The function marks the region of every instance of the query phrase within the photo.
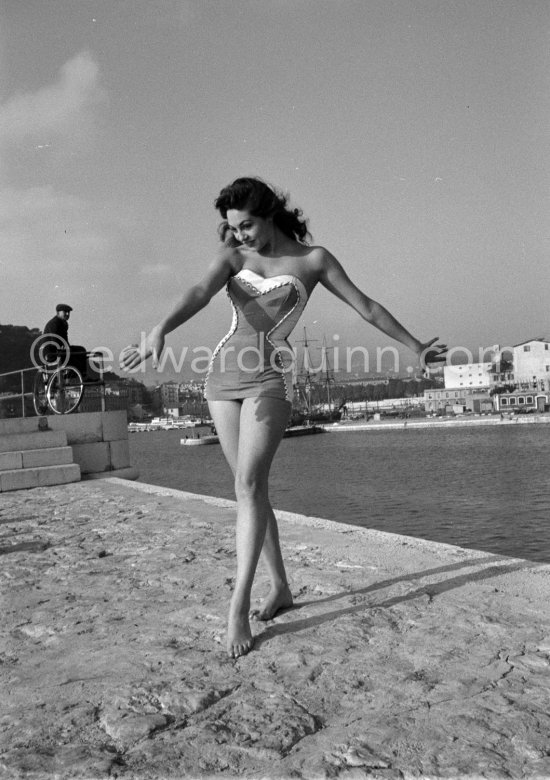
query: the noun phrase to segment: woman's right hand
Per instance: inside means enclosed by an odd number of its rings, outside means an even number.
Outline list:
[[[158,368],[159,359],[164,347],[164,336],[157,326],[141,341],[140,345],[134,344],[126,347],[121,351],[120,364],[122,369],[126,371],[131,371],[138,367],[145,360],[152,356],[152,364],[154,368]]]
[[[421,367],[425,375],[429,375],[430,371],[438,369],[447,359],[447,348],[446,344],[434,344],[438,340],[438,336],[421,345],[418,351]]]

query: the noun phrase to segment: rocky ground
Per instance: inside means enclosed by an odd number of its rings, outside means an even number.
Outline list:
[[[224,644],[225,615],[235,568],[233,545],[234,509],[231,504],[114,480],[97,481],[4,494],[0,506],[0,542],[3,615],[0,654],[0,778],[194,778],[216,776],[259,778],[458,778],[550,778],[550,566],[486,554],[280,513],[283,545],[297,607],[257,629],[255,650],[235,662],[226,655]],[[256,597],[265,592],[265,578],[260,572]]]

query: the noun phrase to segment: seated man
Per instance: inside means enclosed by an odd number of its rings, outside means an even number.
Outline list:
[[[87,367],[86,347],[80,346],[70,346],[68,339],[68,321],[73,307],[66,304],[58,304],[56,307],[56,316],[51,318],[46,324],[44,328],[44,335],[50,334],[54,337],[44,350],[44,355],[47,362],[53,361],[59,356],[63,362],[65,355],[65,350],[69,349],[69,359],[66,364],[76,367],[84,379],[86,375]]]

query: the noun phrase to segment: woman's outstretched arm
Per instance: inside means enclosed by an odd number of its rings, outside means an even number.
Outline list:
[[[202,279],[187,290],[170,313],[154,326],[140,345],[130,345],[123,350],[121,357],[121,367],[125,370],[132,370],[149,357],[153,358],[153,367],[157,367],[164,346],[165,336],[198,313],[224,285],[236,269],[235,250],[224,248],[215,260],[211,263]]]
[[[446,345],[438,344],[431,349],[439,337],[431,339],[425,343],[416,338],[383,306],[363,293],[349,278],[341,265],[334,256],[322,248],[318,258],[319,268],[319,282],[332,293],[356,310],[360,316],[386,334],[405,345],[420,357],[425,367],[429,363],[435,363],[445,361]]]

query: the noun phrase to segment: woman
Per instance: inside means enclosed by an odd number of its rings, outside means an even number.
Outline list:
[[[237,553],[237,574],[229,612],[227,638],[228,654],[236,658],[249,652],[254,642],[248,618],[267,620],[293,603],[279,544],[277,523],[268,498],[268,477],[271,463],[289,420],[292,394],[291,370],[292,356],[286,339],[299,318],[312,291],[318,283],[354,308],[365,320],[411,349],[427,363],[444,360],[444,345],[429,349],[437,339],[424,343],[413,337],[384,307],[367,297],[352,283],[334,256],[322,247],[307,245],[308,231],[300,210],[289,210],[286,197],[257,178],[240,178],[222,190],[215,204],[224,221],[219,230],[223,245],[201,281],[190,288],[172,312],[153,328],[142,345],[126,347],[120,364],[129,371],[150,356],[157,366],[166,335],[200,311],[225,284],[234,310],[232,328],[216,349],[210,365],[205,394],[224,454],[234,474],[237,503],[236,547]],[[257,564],[262,552],[272,586],[260,609],[250,613],[250,595]]]

